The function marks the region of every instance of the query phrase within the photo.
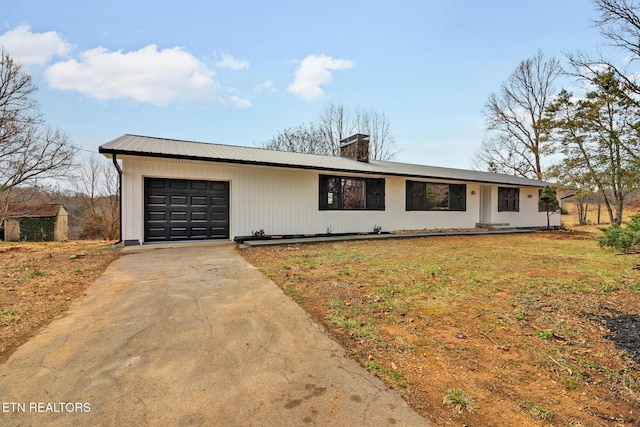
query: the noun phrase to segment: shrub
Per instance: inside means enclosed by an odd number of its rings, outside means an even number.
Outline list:
[[[626,253],[632,252],[636,246],[640,245],[640,214],[632,217],[630,222],[626,223],[625,227],[616,225],[606,228],[600,228],[605,233],[599,240],[599,245],[602,247],[611,247]]]
[[[111,240],[118,237],[119,229],[119,219],[113,219],[107,215],[95,214],[89,214],[84,224],[83,229],[80,235],[80,239],[98,239]]]
[[[266,234],[264,230],[265,229],[260,229],[256,231],[251,232],[254,239],[259,239],[257,240],[265,239],[267,238]]]

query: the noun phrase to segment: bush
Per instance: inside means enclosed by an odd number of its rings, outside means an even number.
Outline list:
[[[118,230],[119,224],[118,220],[113,220],[110,216],[95,214],[90,214],[87,218],[84,224],[83,229],[80,235],[80,239],[97,239],[112,240],[118,237]]]
[[[20,218],[20,240],[33,242],[40,241],[50,241],[54,240],[54,230],[56,217],[38,217],[34,218],[26,217],[24,218]]]
[[[601,229],[605,234],[599,240],[600,247],[611,247],[626,253],[632,252],[636,246],[640,245],[640,214],[632,217],[630,222],[626,223],[626,227],[622,227],[618,225],[614,225],[610,227]]]

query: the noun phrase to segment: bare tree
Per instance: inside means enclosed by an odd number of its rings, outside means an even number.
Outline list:
[[[118,176],[114,168],[102,158],[92,155],[83,164],[79,178],[76,182],[76,187],[78,191],[76,197],[81,201],[81,208],[85,216],[85,222],[81,237],[86,238],[94,238],[98,237],[107,240],[112,240],[118,237],[119,229],[119,215]]]
[[[640,18],[637,16],[640,11],[640,6],[635,0],[594,0],[594,4],[601,15],[600,19],[595,21],[600,28],[600,33],[615,46],[625,49],[632,53],[636,59],[640,58]]]
[[[554,58],[548,58],[540,51],[531,58],[522,61],[502,86],[499,94],[491,93],[484,108],[487,135],[475,157],[475,163],[479,168],[542,180],[544,175],[542,157],[553,152],[549,138],[550,134],[549,122],[545,117],[545,113],[555,94],[553,83],[561,75],[562,69],[558,60]]]
[[[594,4],[600,13],[600,19],[594,21],[600,28],[600,33],[614,46],[630,52],[629,64],[640,59],[640,12],[640,5],[637,0],[594,0]],[[610,61],[600,57],[594,60],[591,56],[584,53],[567,55],[569,60],[574,69],[573,75],[580,79],[588,79],[590,75],[596,74],[602,69],[606,69],[615,73],[627,92],[635,94],[634,101],[639,104],[640,88],[638,81],[638,73],[619,68]]]
[[[381,113],[371,110],[364,110],[357,108],[353,114],[353,122],[350,133],[362,133],[370,136],[370,155],[372,159],[387,161],[393,159],[399,152],[395,139],[391,131],[390,123],[385,113]]]
[[[317,128],[315,123],[300,125],[296,127],[285,129],[281,131],[267,142],[262,144],[264,148],[281,151],[295,152],[299,153],[325,155],[334,155],[332,147],[323,142],[327,139],[323,134],[321,130]]]
[[[568,157],[564,157],[561,163],[550,166],[546,172],[547,178],[556,183],[559,187],[569,191],[572,193],[571,199],[573,199],[577,209],[579,225],[587,225],[587,217],[589,204],[597,193],[597,183],[593,177],[586,164],[580,158],[576,159],[572,159]],[[567,128],[568,138],[577,138],[575,129]],[[563,120],[561,116],[567,112],[556,111],[559,120]],[[575,142],[579,143],[579,140]]]
[[[323,144],[329,147],[332,156],[340,156],[340,141],[352,134],[352,126],[349,111],[342,105],[330,104],[322,110],[319,119],[319,125],[325,138]]]
[[[322,111],[316,122],[286,129],[262,145],[266,148],[285,151],[315,154],[339,156],[340,152],[340,141],[354,133],[361,133],[370,135],[370,159],[389,161],[399,152],[392,132],[390,123],[385,114],[369,110],[358,109],[351,111],[342,105],[331,104]]]
[[[30,75],[23,71],[21,65],[13,61],[5,50],[0,48],[0,223],[10,203],[14,200],[19,192],[27,188],[35,188],[51,185],[50,179],[65,177],[73,163],[76,148],[71,144],[67,135],[47,127],[39,110],[39,104],[32,98],[37,89],[33,83]]]

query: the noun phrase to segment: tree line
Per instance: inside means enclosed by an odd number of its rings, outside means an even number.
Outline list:
[[[37,88],[29,74],[0,47],[0,227],[11,213],[9,208],[18,204],[27,206],[36,203],[62,203],[67,207],[72,218],[71,224],[73,238],[101,238],[110,240],[118,238],[119,226],[117,174],[104,159],[96,155],[84,156],[79,162],[79,149],[71,141],[66,133],[48,126],[34,97]],[[21,207],[21,214],[29,216],[28,208]],[[60,188],[63,181],[67,186]]]
[[[476,166],[481,169],[554,182],[560,188],[571,189],[575,195],[581,224],[586,223],[586,203],[592,195],[598,195],[605,205],[611,224],[621,224],[626,197],[634,190],[638,189],[640,165],[639,139],[640,133],[640,84],[637,73],[628,69],[640,58],[640,6],[636,0],[593,0],[600,17],[595,22],[606,42],[626,52],[630,59],[624,67],[617,66],[610,59],[583,52],[566,54],[566,67],[556,58],[546,56],[540,51],[530,58],[523,60],[501,86],[499,92],[490,94],[484,108],[486,120],[486,136],[474,158]],[[556,82],[564,76],[575,89],[556,89]]]

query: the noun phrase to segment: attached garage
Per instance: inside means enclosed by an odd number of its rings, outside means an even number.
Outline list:
[[[180,179],[152,178],[146,177],[144,181],[144,238],[146,242],[183,240],[218,239],[229,239],[229,183],[224,181],[184,180]]]

